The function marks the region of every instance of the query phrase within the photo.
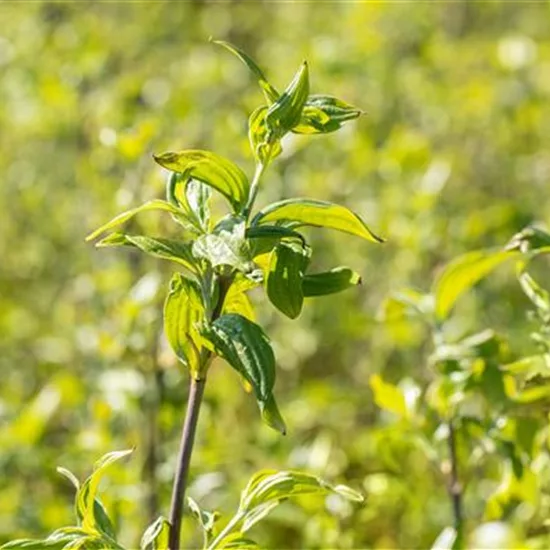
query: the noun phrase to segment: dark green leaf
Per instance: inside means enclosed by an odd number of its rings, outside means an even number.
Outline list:
[[[252,225],[279,224],[287,227],[312,226],[330,228],[358,236],[370,241],[383,242],[383,239],[374,234],[357,215],[345,207],[328,202],[302,198],[288,199],[270,205],[261,210],[253,219]]]
[[[237,314],[224,314],[210,326],[203,329],[203,335],[212,345],[215,352],[224,359],[242,376],[247,380],[253,388],[258,401],[266,401],[271,395],[275,379],[275,358],[269,341],[261,327],[242,316]]]
[[[309,261],[310,250],[298,242],[280,241],[270,254],[269,267],[265,279],[266,294],[273,305],[280,311],[292,319],[296,318],[301,312],[303,301],[302,281]]]
[[[249,182],[243,171],[231,161],[211,152],[198,150],[188,150],[177,152],[168,152],[153,156],[155,161],[166,169],[183,174],[187,178],[192,178],[198,180],[222,193],[229,201],[236,212],[240,211],[247,201],[249,189]]]
[[[361,278],[359,274],[347,267],[337,267],[327,272],[311,274],[306,275],[303,279],[302,288],[304,297],[322,296],[340,292],[357,285],[361,284]]]

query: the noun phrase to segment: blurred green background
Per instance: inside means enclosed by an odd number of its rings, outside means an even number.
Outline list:
[[[367,505],[357,509],[332,500],[285,505],[251,534],[269,548],[426,548],[453,519],[445,486],[420,450],[407,440],[408,424],[382,414],[374,404],[368,378],[376,372],[394,383],[422,387],[430,379],[428,335],[420,322],[380,322],[377,313],[385,296],[406,286],[427,290],[439,269],[460,252],[503,243],[529,222],[550,219],[550,34],[547,3],[197,2],[148,2],[0,3],[0,543],[21,536],[40,536],[72,521],[72,487],[54,471],[61,464],[83,477],[97,458],[108,451],[136,446],[132,460],[114,469],[104,500],[118,522],[120,539],[133,546],[150,519],[166,511],[188,384],[162,337],[160,310],[173,266],[124,250],[97,250],[83,241],[86,234],[118,212],[162,195],[165,175],[151,159],[152,152],[205,147],[239,162],[249,174],[254,169],[246,135],[247,116],[263,99],[247,69],[225,51],[207,42],[210,36],[231,41],[252,54],[279,88],[287,84],[304,57],[310,62],[312,92],[329,92],[363,108],[368,114],[338,133],[323,137],[293,136],[265,179],[258,204],[295,194],[341,202],[355,209],[388,243],[378,246],[324,231],[310,231],[318,269],[346,263],[364,274],[362,288],[309,303],[296,323],[281,316],[257,294],[258,314],[272,338],[279,364],[276,394],[290,431],[284,439],[261,423],[254,403],[230,368],[212,368],[193,461],[191,493],[204,507],[233,512],[246,479],[259,468],[301,468],[364,491]],[[530,351],[524,299],[510,271],[498,272],[461,302],[454,320],[456,333],[492,326],[508,335],[517,354]],[[500,483],[499,467],[493,464],[467,492],[466,515],[471,524],[481,523],[484,502]],[[157,214],[144,214],[133,224],[153,234],[175,234],[175,226]],[[537,506],[503,518],[528,535]],[[185,519],[184,534],[190,546],[200,544],[193,520]]]

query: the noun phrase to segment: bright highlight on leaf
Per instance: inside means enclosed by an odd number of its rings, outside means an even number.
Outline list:
[[[166,169],[182,174],[187,178],[194,178],[218,191],[228,199],[237,214],[245,204],[248,197],[249,185],[248,178],[240,168],[231,161],[209,151],[193,150],[187,150],[178,152],[168,152],[153,156],[155,161]]]
[[[361,219],[361,218],[346,207],[324,201],[301,198],[293,198],[274,203],[261,210],[253,219],[252,225],[275,224],[281,224],[287,227],[295,228],[301,226],[313,226],[333,229],[351,234],[373,242],[385,242],[382,238],[373,233]]]
[[[478,282],[489,274],[500,265],[509,260],[520,255],[520,252],[500,250],[484,250],[468,253],[458,258],[446,266],[444,270],[436,281],[433,290],[435,298],[435,310],[438,320],[445,320],[448,316],[457,299]]]

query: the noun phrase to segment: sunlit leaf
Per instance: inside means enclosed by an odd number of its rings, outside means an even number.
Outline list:
[[[299,124],[293,128],[293,132],[307,134],[329,133],[340,129],[344,122],[356,119],[363,114],[361,110],[333,96],[332,95],[310,95],[305,104]]]
[[[374,234],[361,219],[360,217],[345,207],[324,201],[301,198],[287,199],[270,205],[261,210],[253,219],[252,225],[277,224],[292,228],[303,226],[312,226],[330,228],[354,235],[375,242],[383,242],[383,239]]]
[[[303,107],[307,99],[309,92],[309,75],[307,62],[304,62],[299,69],[291,82],[285,90],[269,108],[266,114],[265,120],[267,127],[276,139],[279,139],[299,123]]]
[[[268,100],[272,102],[276,101],[279,96],[279,94],[275,88],[268,82],[264,74],[257,64],[253,61],[251,57],[242,50],[231,44],[225,41],[215,40],[212,42],[222,46],[235,55],[247,66],[256,77]]]
[[[382,409],[393,413],[402,418],[408,417],[408,411],[406,401],[402,391],[398,387],[386,382],[377,374],[373,374],[370,378],[369,383],[374,395],[375,403]]]
[[[132,450],[119,451],[112,452],[105,455],[95,464],[93,472],[81,486],[77,493],[76,502],[76,507],[84,530],[90,532],[104,532],[109,531],[102,524],[103,516],[95,514],[97,509],[95,504],[99,483],[107,468],[115,462],[131,454]]]
[[[177,216],[182,216],[182,211],[168,202],[160,200],[152,200],[136,208],[127,211],[120,214],[87,236],[86,241],[93,240],[103,233],[121,225],[139,213],[152,210],[160,210],[169,212]]]
[[[247,201],[249,188],[249,183],[247,177],[241,169],[231,161],[209,151],[195,150],[187,150],[178,152],[168,152],[153,156],[155,161],[166,169],[183,174],[188,178],[193,178],[217,190],[228,199],[236,212],[240,211]]]
[[[205,546],[209,543],[213,532],[215,523],[219,518],[219,513],[215,512],[209,512],[202,510],[196,501],[190,497],[187,497],[188,507],[192,514],[197,520],[202,529],[204,536]]]
[[[279,140],[275,139],[271,134],[266,122],[266,117],[268,110],[268,106],[260,106],[249,116],[249,129],[248,134],[251,148],[256,160],[265,165],[267,165],[282,153],[282,148]]]
[[[140,550],[168,550],[169,536],[170,525],[167,519],[162,516],[160,516],[147,528],[142,537],[140,545]]]
[[[129,246],[137,248],[150,255],[159,258],[173,261],[183,266],[193,273],[197,271],[196,261],[191,250],[192,244],[165,238],[136,235],[131,235],[115,232],[98,242],[96,246],[100,247]]]
[[[457,299],[469,289],[503,263],[519,255],[519,252],[496,250],[483,250],[468,253],[454,260],[447,265],[434,284],[433,293],[436,301],[435,310],[438,318],[443,321],[449,314]]]
[[[198,342],[199,338],[196,325],[203,321],[205,313],[200,290],[196,284],[180,274],[174,274],[170,283],[170,289],[164,305],[164,330],[169,343],[179,360],[187,367],[194,378],[199,379],[200,355]]]

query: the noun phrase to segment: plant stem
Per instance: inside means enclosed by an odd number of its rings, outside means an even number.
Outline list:
[[[190,378],[189,395],[178,455],[177,468],[174,480],[169,519],[170,526],[168,546],[169,550],[180,550],[180,537],[184,503],[184,498],[187,486],[187,481],[199,415],[206,383],[206,374],[200,379]],[[232,278],[220,277],[218,282],[219,288],[219,298],[212,314],[211,322],[215,320],[221,315],[226,295],[232,283]],[[202,349],[202,365],[205,371],[208,364],[212,358],[212,352]]]
[[[249,196],[247,203],[243,212],[244,218],[248,219],[254,204],[257,194],[261,178],[268,164],[260,162],[256,166],[256,168],[251,184]]]
[[[207,550],[214,550],[217,546],[233,529],[244,517],[238,512],[227,524],[225,527],[217,536],[208,546]]]
[[[449,450],[449,454],[451,465],[451,476],[449,486],[449,493],[452,501],[454,521],[454,524],[458,537],[460,537],[463,524],[462,499],[462,489],[459,478],[458,469],[458,462],[456,444],[456,432],[453,420],[450,420],[448,424],[449,434],[448,440]]]

